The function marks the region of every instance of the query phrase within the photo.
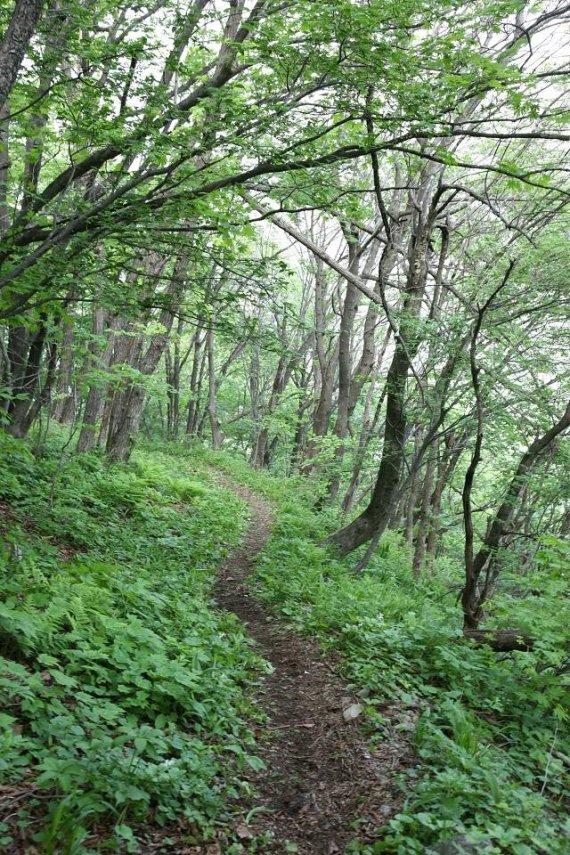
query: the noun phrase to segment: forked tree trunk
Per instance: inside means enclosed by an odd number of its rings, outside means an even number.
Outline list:
[[[130,455],[134,438],[138,432],[145,402],[145,387],[131,384],[126,392],[122,393],[115,402],[114,409],[107,439],[106,449],[110,459],[114,462],[122,462],[127,461]]]
[[[386,411],[381,462],[369,505],[354,521],[330,537],[329,541],[341,555],[347,554],[373,538],[379,537],[386,528],[394,511],[394,502],[398,500],[397,494],[405,451],[406,419],[405,404],[407,376],[420,343],[417,330],[417,319],[419,315],[427,273],[428,239],[429,228],[424,225],[412,242],[410,256],[408,280],[400,330],[397,336],[393,357],[386,379]]]
[[[466,564],[466,577],[461,599],[464,616],[464,625],[467,630],[476,630],[481,619],[483,606],[487,599],[498,572],[498,557],[502,538],[511,519],[517,501],[536,462],[558,436],[570,427],[570,401],[563,415],[549,430],[531,443],[519,462],[504,497],[487,529],[481,545],[470,563]]]
[[[112,411],[110,416],[106,442],[106,452],[113,461],[125,461],[129,458],[134,438],[139,429],[144,407],[146,394],[142,378],[152,376],[159,364],[166,348],[175,313],[178,308],[184,285],[189,258],[181,256],[177,259],[168,287],[162,296],[167,298],[168,304],[160,313],[158,320],[162,331],[153,335],[147,348],[143,350],[143,337],[139,336],[132,338],[128,344],[128,356],[125,361],[142,374],[140,380],[128,380],[126,385],[114,398]],[[155,276],[160,275],[166,263],[159,256],[152,254],[147,261],[151,273]]]

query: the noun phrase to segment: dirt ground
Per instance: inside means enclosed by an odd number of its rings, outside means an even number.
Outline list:
[[[413,761],[406,732],[398,729],[396,710],[392,727],[388,726],[386,738],[372,749],[363,732],[362,699],[351,694],[335,669],[334,661],[324,656],[314,642],[291,631],[266,611],[249,590],[247,579],[257,556],[264,547],[270,534],[272,518],[271,509],[263,499],[243,487],[225,483],[249,503],[250,524],[242,545],[229,556],[221,570],[215,594],[219,607],[234,613],[245,625],[259,652],[273,665],[274,671],[265,681],[259,701],[269,716],[267,731],[257,752],[268,768],[251,778],[258,794],[255,802],[243,807],[250,812],[250,824],[237,827],[244,836],[270,830],[276,842],[265,851],[279,853],[295,851],[303,855],[332,855],[343,852],[351,839],[374,840],[374,829],[384,825],[402,806],[402,793],[394,777]],[[382,714],[391,719],[390,710],[387,705]]]

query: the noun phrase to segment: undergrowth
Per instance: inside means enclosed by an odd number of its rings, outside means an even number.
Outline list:
[[[458,565],[440,566],[435,575],[414,582],[407,547],[395,532],[384,537],[367,571],[358,577],[351,571],[355,560],[336,561],[322,544],[332,521],[311,511],[306,488],[248,470],[226,456],[217,455],[217,463],[279,503],[279,513],[271,539],[259,559],[253,583],[258,596],[300,631],[317,637],[323,648],[339,651],[346,678],[368,695],[364,717],[372,741],[389,738],[391,724],[381,713],[387,701],[402,711],[400,727],[416,722],[412,738],[419,763],[402,782],[407,794],[404,810],[380,831],[373,846],[354,843],[350,851],[359,855],[475,852],[487,855],[566,855],[570,846],[567,780],[570,735],[568,725],[568,678],[557,676],[554,668],[564,660],[568,615],[559,607],[568,588],[568,555],[561,557],[560,546],[545,543],[534,566],[523,576],[505,574],[486,623],[513,626],[533,634],[537,640],[534,653],[497,654],[487,647],[476,647],[463,641],[456,595],[462,572]]]
[[[189,459],[139,451],[130,465],[109,467],[96,455],[71,456],[52,444],[34,456],[27,445],[1,435],[0,550],[0,754],[1,798],[0,849],[22,853],[32,843],[35,851],[65,855],[97,851],[138,851],[137,840],[162,825],[165,840],[171,827],[187,841],[207,837],[223,819],[229,800],[240,795],[243,769],[259,767],[247,722],[256,715],[248,696],[263,664],[253,653],[237,620],[210,607],[213,570],[240,536],[247,515],[240,499],[208,482],[207,469],[191,467]]]
[[[401,782],[407,794],[403,810],[379,831],[374,845],[352,842],[352,855],[478,852],[487,855],[566,855],[570,838],[565,781],[569,762],[568,677],[555,674],[566,656],[567,616],[559,605],[568,589],[568,555],[561,543],[546,542],[525,574],[505,570],[486,624],[517,627],[537,638],[534,652],[503,655],[463,642],[456,596],[462,573],[454,561],[441,562],[434,576],[413,581],[407,547],[394,532],[384,537],[366,573],[355,577],[351,560],[335,561],[322,541],[336,522],[333,512],[312,513],[319,486],[305,479],[277,479],[223,453],[169,446],[138,451],[130,465],[107,467],[97,455],[70,456],[54,444],[33,455],[26,444],[2,437],[1,526],[0,676],[1,728],[0,773],[9,816],[0,827],[0,845],[19,853],[30,840],[39,853],[66,855],[105,851],[133,852],[159,826],[163,842],[172,828],[189,843],[209,836],[227,818],[228,804],[245,790],[243,770],[259,766],[248,724],[256,715],[251,692],[262,668],[236,619],[211,609],[212,571],[239,537],[246,517],[242,501],[216,485],[216,468],[263,494],[278,510],[272,537],[259,559],[253,583],[258,596],[300,631],[317,637],[324,649],[338,650],[346,678],[366,697],[363,719],[372,743],[389,738],[393,727],[410,728],[418,762]],[[226,853],[242,851],[240,844],[230,845]]]

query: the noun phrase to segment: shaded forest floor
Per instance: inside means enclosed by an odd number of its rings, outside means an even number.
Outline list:
[[[254,470],[235,456],[172,445],[137,449],[130,464],[109,466],[101,455],[75,455],[57,434],[40,448],[0,435],[0,850],[16,855],[92,855],[104,852],[145,855],[341,855],[436,855],[475,852],[485,855],[566,855],[570,838],[567,775],[570,753],[567,676],[555,673],[565,655],[567,621],[561,604],[567,591],[567,558],[550,548],[527,573],[504,574],[488,617],[490,626],[516,625],[542,640],[536,651],[503,655],[464,642],[455,598],[458,567],[450,561],[418,584],[411,573],[409,549],[397,531],[385,535],[366,573],[355,576],[350,561],[339,561],[321,544],[338,520],[331,509],[315,514],[315,483]]]
[[[303,855],[331,855],[342,852],[357,830],[361,840],[396,813],[402,805],[402,791],[394,783],[393,776],[411,761],[411,750],[403,735],[394,731],[392,739],[383,741],[374,751],[362,732],[359,719],[362,706],[335,671],[333,655],[324,656],[314,642],[288,629],[265,610],[249,589],[247,583],[255,559],[265,546],[270,533],[272,513],[268,503],[249,489],[223,482],[247,502],[250,510],[250,524],[242,545],[224,562],[215,593],[218,604],[238,617],[245,625],[258,650],[274,669],[264,682],[260,701],[269,717],[267,732],[262,736],[260,753],[267,770],[251,780],[258,793],[254,803],[246,805],[246,816],[251,810],[252,822],[238,826],[238,835],[246,837],[268,832],[275,842],[264,851],[286,852],[297,851]]]

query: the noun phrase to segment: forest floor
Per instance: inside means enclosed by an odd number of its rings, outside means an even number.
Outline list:
[[[0,825],[0,851],[23,855],[77,855],[107,851],[148,855],[370,855],[374,852],[415,854],[467,851],[511,855],[567,855],[570,830],[567,807],[567,686],[552,670],[563,665],[568,626],[560,604],[567,590],[565,553],[547,552],[535,570],[506,578],[494,601],[499,626],[506,618],[542,640],[540,650],[499,657],[488,647],[464,644],[453,591],[458,568],[446,565],[419,586],[412,577],[409,552],[396,532],[386,538],[367,573],[356,577],[349,563],[336,560],[322,544],[332,520],[312,512],[315,495],[310,485],[253,470],[231,455],[141,448],[129,465],[109,467],[100,455],[63,455],[57,436],[39,452],[0,433]]]
[[[257,753],[264,761],[267,770],[252,777],[251,782],[256,791],[255,804],[243,805],[243,815],[251,820],[238,825],[237,835],[246,839],[265,833],[274,843],[268,845],[267,852],[297,852],[301,855],[332,855],[344,852],[350,840],[357,836],[363,842],[402,808],[402,792],[394,777],[413,761],[406,733],[392,730],[391,737],[372,748],[363,731],[359,717],[362,706],[336,671],[334,657],[324,656],[315,642],[290,630],[258,602],[248,586],[247,579],[271,532],[272,510],[266,501],[245,487],[223,480],[223,486],[231,489],[247,502],[250,510],[250,523],[242,544],[223,563],[215,592],[218,605],[234,614],[243,622],[259,653],[270,662],[274,670],[265,680],[259,701],[269,719]]]

